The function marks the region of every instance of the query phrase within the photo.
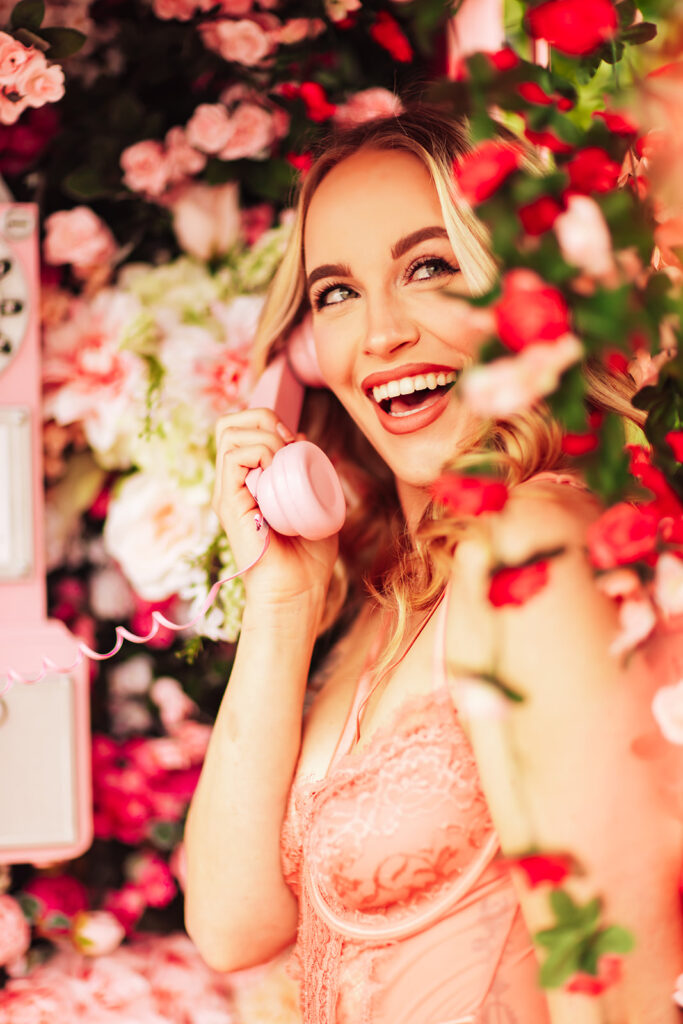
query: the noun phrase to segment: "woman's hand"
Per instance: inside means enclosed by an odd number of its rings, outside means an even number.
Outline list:
[[[266,409],[252,409],[220,418],[216,427],[216,473],[212,505],[225,531],[238,567],[247,565],[256,559],[264,544],[264,535],[257,531],[255,521],[258,505],[245,483],[248,472],[258,467],[265,469],[270,465],[276,452],[295,439],[273,411]],[[314,596],[321,604],[327,591],[338,547],[337,536],[318,541],[310,541],[300,537],[285,537],[271,529],[269,548],[263,559],[243,577],[248,602],[263,604],[285,604],[301,598]]]

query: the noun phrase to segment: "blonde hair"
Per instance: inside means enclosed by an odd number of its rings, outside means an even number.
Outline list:
[[[327,452],[356,497],[340,535],[340,553],[333,576],[323,628],[334,622],[352,587],[363,580],[378,602],[392,610],[394,627],[380,664],[385,668],[400,646],[410,611],[433,608],[444,588],[443,559],[434,557],[463,527],[447,522],[430,502],[414,537],[410,537],[402,520],[391,473],[332,393],[307,389],[301,429]],[[436,189],[449,239],[465,280],[473,293],[485,293],[498,276],[485,227],[457,194],[452,168],[471,148],[466,121],[431,106],[416,104],[396,117],[372,121],[339,132],[317,157],[302,184],[288,246],[269,291],[254,345],[254,367],[257,372],[284,346],[288,334],[309,309],[305,285],[303,237],[306,216],[315,190],[331,170],[360,149],[398,150],[414,154],[427,168]],[[509,487],[543,471],[564,467],[560,428],[542,402],[532,409],[484,427],[473,441],[474,448],[485,442],[487,452]],[[639,415],[629,402],[635,387],[594,365],[589,371],[588,395],[597,407],[621,412],[637,420]],[[452,464],[460,467],[481,457],[481,447],[462,454]],[[517,141],[501,127],[502,145]]]

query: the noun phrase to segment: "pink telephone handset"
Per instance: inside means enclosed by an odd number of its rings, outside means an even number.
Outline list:
[[[246,485],[256,500],[267,523],[280,534],[287,536],[300,536],[310,540],[323,539],[339,531],[345,519],[346,505],[339,479],[328,457],[317,446],[307,441],[297,441],[287,445],[276,453],[269,468],[251,470],[246,479]],[[292,432],[296,431],[300,416],[305,386],[325,386],[315,352],[309,322],[305,322],[290,335],[287,352],[280,355],[270,363],[254,388],[249,403],[250,408],[271,408]]]

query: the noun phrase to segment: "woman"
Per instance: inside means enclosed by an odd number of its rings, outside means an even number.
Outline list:
[[[450,388],[476,354],[487,327],[455,293],[484,291],[495,273],[484,230],[453,194],[451,166],[469,148],[463,127],[433,111],[416,109],[397,118],[362,126],[324,153],[306,177],[290,246],[269,294],[257,345],[266,363],[310,308],[318,361],[330,391],[307,394],[304,428],[352,479],[354,498],[341,536],[315,542],[272,535],[268,553],[244,576],[246,607],[235,662],[187,822],[187,928],[209,964],[230,971],[269,959],[296,938],[306,1024],[456,1024],[489,1022],[575,1024],[602,1019],[586,997],[540,990],[530,932],[548,924],[545,899],[515,880],[496,852],[520,853],[531,845],[572,852],[585,868],[575,898],[603,895],[606,917],[633,930],[639,943],[612,995],[614,1021],[665,1024],[677,1020],[670,992],[683,962],[683,937],[676,893],[682,854],[681,827],[659,800],[656,776],[629,754],[648,700],[649,674],[634,658],[627,679],[606,649],[616,627],[613,606],[596,591],[583,549],[585,529],[599,511],[586,491],[560,475],[559,430],[540,409],[489,427],[470,415]],[[249,469],[266,466],[292,436],[273,412],[258,409],[225,417],[218,426],[215,504],[238,564],[251,563],[263,546],[254,526],[255,503],[244,483]],[[437,521],[428,490],[445,465],[461,465],[484,444],[493,449],[514,495],[501,515],[469,528]],[[518,680],[528,700],[510,718],[513,739],[523,753],[526,808],[511,778],[516,762],[500,756],[495,723],[472,721],[476,762],[456,709],[466,677],[491,669],[494,659],[502,678]],[[540,551],[560,549],[544,591],[521,609],[493,611],[485,598],[491,550],[502,560],[516,563]],[[327,659],[302,731],[301,723],[314,640],[346,608],[350,625]],[[628,410],[628,392],[607,378],[596,379],[603,401]],[[445,679],[443,643],[456,675]]]

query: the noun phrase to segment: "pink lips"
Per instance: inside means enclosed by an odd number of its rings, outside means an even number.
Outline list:
[[[426,427],[439,418],[446,408],[450,399],[450,389],[436,397],[431,404],[401,416],[393,416],[382,408],[370,395],[372,388],[401,378],[431,373],[452,372],[455,367],[438,364],[407,364],[372,374],[364,379],[361,385],[369,396],[381,426],[389,433],[396,435],[408,434]]]

